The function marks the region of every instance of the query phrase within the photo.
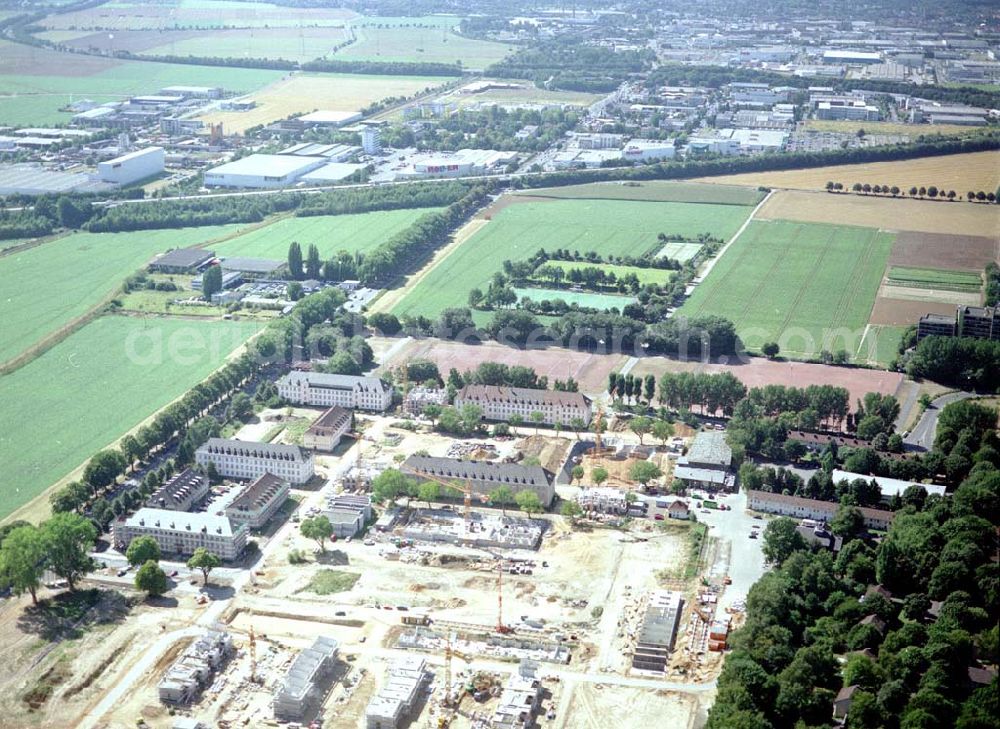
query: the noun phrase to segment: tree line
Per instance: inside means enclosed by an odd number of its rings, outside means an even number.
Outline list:
[[[927,336],[920,340],[912,351],[900,357],[898,363],[911,377],[929,379],[943,384],[991,392],[997,389],[997,374],[1000,370],[1000,341],[957,337]]]
[[[646,71],[655,59],[655,54],[650,50],[617,52],[611,48],[589,45],[586,39],[572,35],[565,35],[535,45],[522,47],[518,52],[490,66],[486,72],[488,76],[499,78],[531,79],[537,86],[565,90],[604,93],[614,91],[629,75]]]
[[[939,189],[936,185],[922,186],[911,186],[906,192],[896,185],[863,183],[855,182],[850,189],[853,193],[860,194],[890,195],[894,198],[907,193],[911,198],[948,200],[950,202],[961,198],[955,190],[949,190]],[[997,197],[994,192],[978,191],[966,191],[965,199],[970,202],[997,202]],[[828,181],[825,188],[828,192],[841,192],[847,189],[843,183]]]

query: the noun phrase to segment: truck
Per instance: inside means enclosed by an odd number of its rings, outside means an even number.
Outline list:
[[[717,502],[710,500],[705,500],[701,502],[703,508],[712,509],[718,509],[719,507]]]

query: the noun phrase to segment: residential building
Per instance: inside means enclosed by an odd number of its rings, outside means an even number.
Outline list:
[[[229,517],[201,512],[191,513],[144,507],[128,517],[115,521],[112,526],[112,540],[118,550],[124,552],[133,539],[142,536],[150,536],[155,539],[164,553],[190,556],[199,548],[204,548],[224,560],[235,560],[243,552],[247,542],[247,527],[241,524],[234,525]]]
[[[306,712],[322,699],[322,680],[329,676],[335,668],[339,643],[332,637],[318,636],[310,648],[305,649],[296,656],[274,697],[273,706],[275,717],[284,721],[297,721],[303,718]]]
[[[163,172],[165,167],[165,153],[163,147],[149,147],[141,150],[134,151],[110,160],[98,163],[98,176],[101,181],[122,185],[129,185],[152,177]]]
[[[881,493],[881,502],[887,503],[895,496],[901,496],[911,486],[921,487],[928,495],[935,495],[944,496],[947,488],[943,485],[927,484],[878,476],[871,476],[834,469],[832,473],[832,478],[834,485],[844,481],[853,481],[857,479],[874,482],[878,487]]]
[[[338,406],[345,408],[381,412],[389,408],[392,403],[392,388],[384,381],[377,377],[345,375],[301,371],[295,370],[277,380],[277,388],[281,397],[296,404],[331,407]]]
[[[917,336],[921,339],[927,336],[957,336],[983,339],[1000,340],[1000,304],[992,307],[958,306],[954,315],[947,315],[932,313],[922,316],[918,322]]]
[[[823,501],[801,497],[753,490],[748,490],[748,506],[750,510],[790,517],[798,519],[810,519],[828,524],[832,521],[839,507],[838,503]],[[865,507],[859,507],[865,526],[869,529],[884,531],[889,527],[895,516],[893,512]]]
[[[402,465],[404,472],[419,478],[427,476],[446,481],[454,481],[460,484],[468,484],[477,495],[488,497],[489,493],[502,486],[510,489],[515,495],[523,491],[533,491],[545,507],[551,505],[555,492],[552,475],[539,466],[526,466],[518,464],[456,459],[440,457],[410,455]]]
[[[403,399],[402,408],[405,413],[414,416],[421,415],[425,407],[432,404],[442,406],[447,405],[447,390],[443,388],[430,388],[417,386],[412,388],[404,395]]]
[[[501,692],[498,703],[488,725],[493,729],[526,729],[534,725],[534,719],[540,708],[543,692],[543,686],[537,674],[537,664],[531,661],[522,660],[518,672],[510,675]]]
[[[362,124],[361,136],[362,148],[365,154],[374,156],[380,154],[382,150],[381,133],[380,125],[376,124]]]
[[[736,479],[731,471],[732,459],[732,452],[727,442],[725,433],[720,431],[708,431],[697,434],[687,454],[679,458],[674,470],[674,478],[679,479],[688,487],[700,487],[712,490],[734,488]]]
[[[581,489],[576,499],[577,503],[583,510],[611,514],[617,514],[622,515],[627,513],[629,504],[625,497],[626,492],[613,487],[595,487]]]
[[[214,251],[196,248],[183,248],[170,251],[159,256],[150,263],[148,269],[153,272],[173,274],[189,274],[206,269],[215,259]]]
[[[456,409],[473,404],[481,409],[483,420],[506,421],[516,414],[527,424],[532,423],[532,413],[541,413],[543,417],[541,422],[547,424],[559,423],[567,425],[577,418],[588,425],[592,417],[591,402],[583,393],[486,385],[466,385],[457,394],[454,402]]]
[[[858,685],[851,685],[840,690],[836,696],[833,703],[833,718],[838,721],[845,721],[848,715],[855,693],[861,689]]]
[[[632,670],[660,673],[664,672],[675,641],[684,599],[679,591],[654,590],[650,594],[632,658]]]
[[[145,504],[152,508],[175,511],[189,511],[195,504],[208,495],[210,488],[209,480],[205,475],[191,468],[186,468],[169,479],[158,488],[149,498]]]
[[[366,729],[397,729],[412,712],[419,700],[421,691],[429,677],[425,658],[416,655],[398,657],[389,669],[386,678],[375,697],[370,701],[366,709]]]
[[[687,503],[678,499],[671,503],[668,508],[668,517],[675,519],[686,520],[690,519],[690,515],[691,511]]]
[[[350,431],[353,421],[353,412],[339,406],[333,406],[325,411],[307,430],[303,437],[303,445],[307,448],[324,451],[332,452],[339,443],[343,435]]]
[[[252,529],[260,529],[269,521],[285,502],[290,492],[289,482],[270,473],[266,473],[244,486],[232,503],[226,508],[225,513],[233,522],[243,524]]]
[[[234,653],[232,640],[228,632],[209,630],[188,646],[167,670],[158,685],[159,701],[170,704],[187,704],[192,702],[201,690],[209,685],[213,676]]]
[[[255,479],[267,472],[295,484],[303,484],[310,480],[315,474],[313,455],[298,446],[275,444],[247,441],[229,440],[221,438],[211,438],[195,452],[196,463],[206,467],[212,462],[220,475],[230,478],[241,479]]]

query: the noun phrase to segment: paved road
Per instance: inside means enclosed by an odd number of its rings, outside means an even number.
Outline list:
[[[904,440],[907,450],[928,451],[933,447],[936,430],[937,420],[942,409],[948,404],[970,398],[975,397],[974,393],[961,391],[944,395],[935,399],[923,414],[917,424]]]

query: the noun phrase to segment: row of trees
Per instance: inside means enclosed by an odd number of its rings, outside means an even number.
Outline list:
[[[900,360],[908,375],[914,378],[926,378],[943,384],[979,390],[993,391],[997,386],[996,373],[1000,371],[1000,341],[983,340],[964,337],[949,337],[929,336],[920,340],[914,349]]]
[[[426,502],[429,508],[436,501],[444,499],[463,499],[462,483],[456,483],[456,487],[452,489],[436,482],[409,477],[397,469],[387,469],[373,480],[372,489],[373,498],[379,503],[392,502],[399,498],[416,499]],[[530,490],[523,490],[516,493],[508,486],[499,486],[488,494],[488,503],[503,509],[505,516],[507,508],[515,505],[528,516],[544,511],[544,507],[536,493]]]
[[[677,410],[688,409],[697,406],[703,414],[713,416],[721,413],[727,416],[732,414],[738,402],[746,396],[747,388],[731,373],[712,374],[688,372],[673,373],[667,372],[662,375],[658,383],[657,400],[662,405],[666,405]]]
[[[654,375],[648,373],[645,377],[613,372],[608,375],[608,391],[613,399],[618,398],[629,404],[633,402],[637,404],[644,400],[650,405],[656,392],[656,381]]]

